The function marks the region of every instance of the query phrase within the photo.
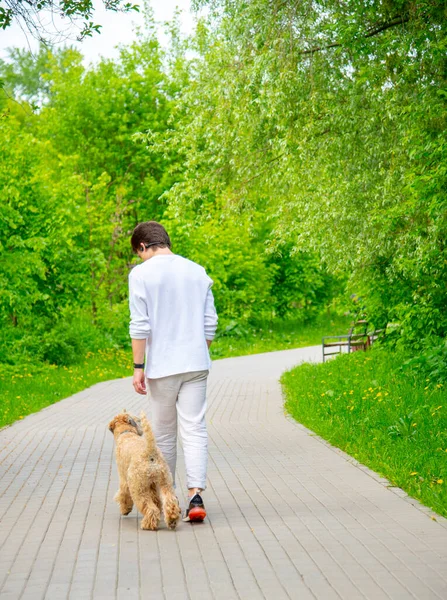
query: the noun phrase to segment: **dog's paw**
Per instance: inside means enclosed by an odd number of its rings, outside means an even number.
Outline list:
[[[144,516],[141,522],[141,529],[154,531],[158,529],[160,518],[160,514],[155,512],[151,512],[151,513],[144,515]]]
[[[148,522],[143,520],[141,523],[141,529],[144,530],[157,531],[158,529],[158,522],[156,523],[152,522]]]
[[[133,503],[132,498],[128,495],[122,492],[122,490],[118,490],[114,497],[115,502],[119,503],[120,511],[121,515],[128,515],[132,511],[133,507]]]
[[[173,502],[169,505],[165,507],[164,515],[166,526],[173,531],[176,527],[181,514],[180,508],[178,504]]]
[[[166,522],[167,528],[171,530],[175,530],[177,526],[178,522],[178,518],[174,519],[176,520],[169,520]]]

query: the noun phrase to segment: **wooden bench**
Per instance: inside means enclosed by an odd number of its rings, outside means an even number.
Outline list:
[[[364,351],[368,348],[378,339],[381,334],[385,332],[385,329],[378,329],[368,332],[368,320],[361,319],[354,322],[349,330],[347,334],[335,336],[324,336],[322,339],[323,361],[325,363],[326,357],[342,353],[345,348],[347,353],[362,350]],[[359,328],[363,330],[358,333],[354,331]],[[327,351],[327,349],[336,351]]]

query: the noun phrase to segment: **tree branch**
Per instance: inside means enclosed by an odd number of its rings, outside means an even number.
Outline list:
[[[381,24],[381,25],[369,30],[364,37],[365,39],[376,35],[381,32],[393,27],[400,25],[409,21],[410,19],[408,15],[397,17],[391,21],[386,23]],[[298,54],[302,55],[309,54],[331,48],[337,47],[341,47],[343,45],[340,43],[335,43],[322,46],[315,47],[307,50],[301,50]]]
[[[408,15],[404,16],[398,16],[391,21],[387,23],[382,24],[374,29],[370,29],[370,31],[365,35],[365,39],[371,37],[385,30],[404,23],[408,22],[410,19]]]
[[[251,177],[242,182],[239,186],[235,191],[236,194],[240,191],[248,184],[262,175],[270,169],[273,163],[280,159],[287,152],[283,152],[278,155],[277,156],[272,158],[265,163],[265,168],[264,168],[259,172]]]

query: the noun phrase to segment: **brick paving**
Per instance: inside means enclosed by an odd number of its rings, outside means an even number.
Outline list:
[[[210,375],[208,421],[210,439],[209,486],[204,495],[209,516],[205,524],[180,524],[175,534],[163,527],[156,533],[140,530],[137,512],[121,518],[113,498],[117,485],[113,438],[106,428],[111,417],[124,408],[137,414],[144,408],[150,416],[150,402],[133,392],[130,378],[98,384],[0,431],[0,599],[162,599],[221,600],[288,599],[388,599],[445,600],[447,596],[447,528],[445,519],[432,520],[430,512],[343,453],[335,449],[284,415],[279,379],[281,372],[304,360],[320,360],[321,347],[316,347],[215,361]],[[178,468],[178,492],[185,483],[181,450]]]

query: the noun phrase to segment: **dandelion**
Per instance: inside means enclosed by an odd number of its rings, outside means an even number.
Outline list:
[[[439,484],[443,484],[443,479],[438,479],[437,482]]]
[[[418,474],[418,472],[412,472],[411,471],[410,476],[414,476]]]

